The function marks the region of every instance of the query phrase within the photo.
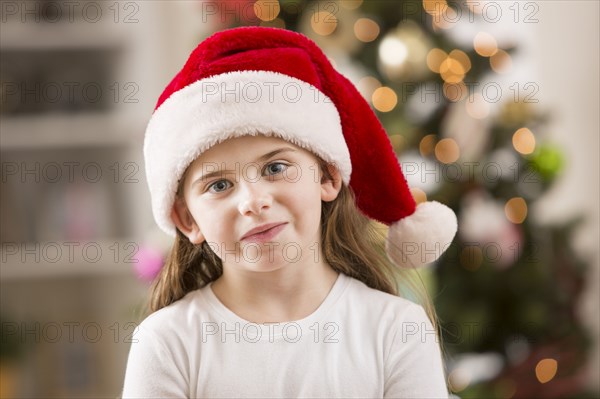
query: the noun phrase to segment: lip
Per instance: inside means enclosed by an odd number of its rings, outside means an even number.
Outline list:
[[[242,236],[241,240],[244,241],[250,240],[255,241],[266,241],[273,238],[275,236],[283,229],[287,222],[279,222],[277,223],[271,223],[262,225],[257,227],[250,230]]]

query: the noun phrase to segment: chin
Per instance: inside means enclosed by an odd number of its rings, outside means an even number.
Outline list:
[[[283,267],[279,266],[280,267],[275,267],[272,265],[269,266],[271,267],[263,267],[265,268],[258,267],[252,268],[250,271],[254,273],[259,273],[263,274],[270,273],[276,273],[283,269]]]
[[[276,272],[286,268],[292,264],[290,262],[285,260],[280,257],[276,257],[271,260],[267,257],[264,259],[258,260],[254,262],[249,261],[241,262],[239,265],[240,269],[252,272],[261,273],[265,273]]]
[[[299,262],[302,254],[301,250],[296,249],[278,242],[255,244],[248,244],[242,247],[240,252],[236,255],[239,257],[235,261],[240,269],[258,272],[269,272],[278,270],[289,266]],[[227,256],[228,260],[233,261],[233,256]],[[288,248],[288,250],[283,250],[283,248]]]

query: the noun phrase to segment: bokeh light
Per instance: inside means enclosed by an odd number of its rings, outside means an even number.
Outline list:
[[[534,134],[530,130],[526,128],[520,128],[513,134],[512,141],[513,146],[517,152],[526,155],[533,153],[535,149],[536,142]]]
[[[427,197],[425,192],[422,190],[418,188],[411,188],[410,190],[412,195],[414,199],[417,204],[423,203],[427,201]]]
[[[258,0],[254,3],[253,7],[255,15],[262,21],[271,21],[275,19],[279,15],[280,11],[280,6],[278,0]]]
[[[388,112],[394,109],[397,104],[398,100],[396,93],[390,88],[385,86],[376,89],[373,93],[372,98],[372,104],[378,111],[383,112]]]
[[[515,224],[519,224],[523,223],[526,218],[528,213],[528,209],[526,201],[520,197],[515,197],[507,201],[505,207],[505,215],[509,221]]]
[[[327,36],[331,34],[336,30],[338,22],[337,18],[332,12],[326,11],[320,11],[314,13],[311,18],[311,27],[315,33],[323,36]]]
[[[450,52],[438,65],[437,63],[439,60],[445,53],[441,50],[433,52],[433,49],[428,55],[428,66],[433,70],[439,72],[445,83],[452,84],[460,83],[464,78],[466,74],[471,68],[471,62],[468,56],[463,51],[455,49]]]
[[[449,6],[446,0],[423,0],[423,7],[425,11],[433,17],[431,21],[435,32],[439,29],[449,29],[454,25],[452,21],[456,21],[458,16],[456,10]]]
[[[453,392],[460,392],[467,388],[471,382],[471,376],[467,371],[462,368],[456,368],[449,373],[448,380],[449,384]]]
[[[509,73],[512,69],[512,59],[510,55],[504,50],[498,49],[498,51],[489,58],[491,68],[495,72],[500,74],[504,74]]]
[[[457,61],[461,64],[464,73],[468,72],[471,68],[471,62],[467,54],[461,50],[455,49],[450,52],[449,57]]]
[[[432,72],[439,73],[440,71],[440,65],[445,61],[448,56],[446,52],[438,48],[434,48],[429,51],[427,58],[427,65]]]
[[[398,38],[393,36],[388,36],[383,39],[380,45],[379,50],[379,56],[382,62],[388,66],[400,66],[405,62],[408,52],[406,45]]]
[[[421,140],[419,146],[419,150],[421,154],[423,157],[427,157],[431,155],[434,151],[437,138],[435,134],[431,134],[424,136]]]
[[[425,11],[431,15],[436,15],[441,12],[446,8],[448,7],[447,2],[446,0],[423,0],[423,7]]]
[[[563,168],[564,162],[562,150],[558,147],[547,144],[543,144],[538,146],[533,154],[530,155],[530,160],[534,169],[546,179],[551,179],[557,176]]]
[[[490,111],[490,107],[481,94],[476,93],[469,97],[465,104],[467,114],[473,118],[478,119],[484,119],[489,115]]]
[[[462,81],[465,75],[465,71],[461,63],[451,57],[447,57],[440,65],[440,74],[443,80],[447,83],[454,84]]]
[[[479,32],[474,39],[474,48],[477,53],[482,56],[486,57],[490,57],[494,55],[498,50],[497,43],[494,37],[490,34],[486,32]]]
[[[558,363],[555,359],[550,358],[546,358],[538,362],[535,369],[536,376],[539,382],[546,383],[553,379],[557,373]]]
[[[359,18],[354,25],[354,32],[357,39],[363,42],[371,42],[375,40],[378,36],[380,32],[380,27],[376,22],[371,19],[367,18]]]
[[[435,146],[435,155],[437,159],[441,162],[445,164],[449,164],[455,162],[459,159],[460,153],[459,147],[455,140],[448,138],[446,138],[439,141]]]
[[[465,98],[468,94],[468,89],[463,81],[456,83],[452,83],[444,82],[442,90],[444,95],[448,100],[453,102],[457,102]]]

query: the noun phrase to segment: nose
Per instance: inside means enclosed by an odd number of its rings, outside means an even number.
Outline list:
[[[238,207],[240,213],[245,216],[254,214],[259,215],[263,211],[270,208],[272,204],[272,197],[264,186],[256,182],[245,182],[245,184],[241,184],[243,188],[239,191],[241,196]]]

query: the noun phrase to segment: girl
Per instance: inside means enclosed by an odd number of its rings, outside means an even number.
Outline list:
[[[436,330],[422,307],[397,296],[396,266],[416,266],[434,260],[450,243],[456,231],[456,218],[450,209],[433,201],[416,206],[384,129],[355,87],[332,67],[320,48],[301,34],[275,28],[245,27],[221,31],[200,44],[161,96],[147,128],[144,153],[154,216],[161,229],[175,237],[174,246],[152,289],[151,314],[136,328],[127,366],[122,397],[378,397],[435,398],[448,396]],[[387,240],[380,239],[381,227],[375,221],[389,225]]]

